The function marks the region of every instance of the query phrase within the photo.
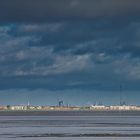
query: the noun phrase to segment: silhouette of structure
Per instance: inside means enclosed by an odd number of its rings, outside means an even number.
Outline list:
[[[62,101],[58,101],[58,105],[59,107],[63,107],[64,106],[64,102],[61,100]]]

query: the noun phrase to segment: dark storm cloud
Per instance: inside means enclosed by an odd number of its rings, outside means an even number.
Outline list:
[[[120,81],[126,84],[125,89],[130,90],[139,90],[140,72],[139,42],[140,30],[139,32],[140,23],[139,19],[136,21],[130,21],[124,20],[118,21],[118,17],[113,21],[112,19],[91,21],[77,22],[64,22],[34,23],[29,23],[5,24],[0,26],[0,89],[38,89],[61,90],[69,89],[102,90],[111,90],[109,91],[117,90],[120,83]]]
[[[124,16],[139,16],[140,14],[140,1],[138,0],[87,0],[26,0],[28,1],[22,0],[0,0],[0,21],[3,22],[16,22],[20,21],[27,22],[32,22],[36,21],[37,22],[53,20],[78,19],[92,19],[98,17],[103,17]]]
[[[117,18],[114,20],[98,20],[94,21],[74,22],[60,22],[45,24],[34,24],[21,26],[19,30],[21,34],[26,35],[40,35],[41,33],[41,39],[39,45],[38,43],[38,47],[42,45],[42,46],[46,46],[52,48],[53,45],[53,51],[57,53],[72,54],[78,55],[82,54],[97,53],[105,53],[109,55],[114,55],[114,56],[122,54],[129,53],[134,57],[139,57],[140,47],[138,47],[139,45],[139,39],[140,33],[139,28],[140,22],[138,18],[137,21],[130,20],[132,21],[123,20],[119,21],[121,19]]]

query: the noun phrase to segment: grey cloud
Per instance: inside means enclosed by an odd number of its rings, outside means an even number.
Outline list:
[[[124,16],[139,16],[140,12],[140,1],[138,0],[109,0],[58,0],[27,0],[29,1],[21,0],[0,0],[0,21],[3,22],[21,22],[19,21],[26,22],[42,22],[52,20],[56,20],[83,19],[92,19],[98,17],[103,17]]]
[[[27,35],[19,36],[21,37],[16,37],[8,32],[7,35],[8,37],[0,40],[1,44],[0,46],[1,50],[0,53],[2,54],[0,57],[0,72],[1,76],[19,76],[38,75],[43,76],[47,75],[51,75],[65,73],[70,73],[74,71],[79,71],[88,69],[92,63],[90,59],[90,55],[80,55],[76,56],[71,54],[69,55],[62,55],[53,51],[54,47],[53,45],[49,46],[50,45],[42,46],[36,46],[32,45],[37,43],[38,42],[32,43],[30,42],[39,41],[37,36]],[[31,29],[32,30],[33,30],[38,33],[37,31],[41,32],[40,31],[38,26],[33,26],[36,27]],[[25,28],[27,27],[30,31],[30,27],[28,24]],[[19,28],[17,28],[17,33],[19,30]],[[44,29],[48,30],[48,27]],[[50,30],[54,33],[54,30]],[[5,29],[5,27],[2,28]]]
[[[131,22],[126,25],[112,25],[112,21],[105,22],[99,21],[95,22],[83,22],[85,23],[77,22],[76,24],[67,22],[56,22],[45,24],[19,24],[0,26],[1,30],[0,35],[1,36],[0,43],[1,43],[0,48],[0,89],[23,88],[36,89],[41,88],[54,90],[71,89],[86,89],[109,90],[115,90],[120,83],[120,78],[123,83],[127,84],[127,89],[137,90],[139,89],[140,73],[139,74],[140,65],[139,61],[140,59],[138,55],[136,55],[136,51],[139,47],[134,45],[136,44],[139,45],[137,41],[139,36],[139,32],[137,31],[139,23],[137,22],[136,28]],[[130,46],[127,44],[131,44]]]
[[[58,32],[65,27],[65,24],[62,22],[50,22],[52,23],[42,24],[25,24],[27,25],[23,24],[18,26],[17,28],[17,32],[23,33],[26,34],[42,33],[45,31],[47,33],[53,33],[53,34],[57,32]]]

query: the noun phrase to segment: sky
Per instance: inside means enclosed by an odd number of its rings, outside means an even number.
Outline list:
[[[133,104],[140,105],[139,101],[140,97],[140,0],[65,0],[11,0],[0,0],[0,82],[0,104],[3,105],[9,104],[13,105],[20,104],[27,104],[29,100],[32,105],[56,105],[59,100],[64,100],[64,104],[77,105],[89,105],[97,103],[101,103],[108,105],[114,105],[119,104],[120,98],[120,84],[122,87],[122,99],[129,104]]]

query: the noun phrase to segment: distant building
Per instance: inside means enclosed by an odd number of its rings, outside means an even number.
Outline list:
[[[7,106],[0,106],[0,110],[6,110],[7,108]]]
[[[93,105],[89,108],[92,110],[107,110],[110,109],[106,106],[102,105],[94,105],[96,106]]]
[[[140,107],[134,106],[130,106],[125,105],[121,106],[110,106],[110,110],[125,110],[123,111],[127,110],[125,111],[134,110],[140,110]]]
[[[10,106],[10,110],[27,110],[28,108],[28,106],[24,106],[20,105],[21,106]]]

